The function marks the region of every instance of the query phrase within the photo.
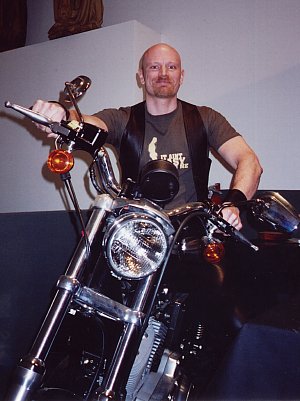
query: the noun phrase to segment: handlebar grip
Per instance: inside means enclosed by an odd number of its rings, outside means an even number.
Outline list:
[[[22,114],[27,117],[28,117],[33,121],[39,124],[49,127],[53,124],[53,121],[47,117],[41,114],[24,107],[16,104],[12,104],[11,102],[7,101],[5,103],[5,107],[10,108]]]

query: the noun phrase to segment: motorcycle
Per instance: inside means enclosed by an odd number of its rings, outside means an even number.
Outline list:
[[[141,172],[138,183],[129,179],[121,184],[116,181],[110,159],[104,145],[107,134],[99,128],[84,122],[76,100],[91,84],[86,76],[80,76],[65,85],[65,93],[77,111],[80,120],[55,122],[31,110],[7,101],[6,106],[45,126],[57,135],[55,142],[56,149],[49,154],[48,165],[51,171],[59,173],[66,186],[82,227],[82,236],[65,272],[57,281],[55,296],[28,354],[22,358],[9,385],[6,401],[77,400],[97,401],[120,400],[125,401],[168,400],[181,401],[191,399],[194,385],[193,376],[187,366],[201,362],[203,325],[185,318],[189,294],[168,281],[171,258],[182,259],[190,255],[218,267],[224,254],[224,243],[229,240],[239,242],[255,251],[259,248],[222,218],[222,207],[211,201],[188,203],[170,211],[164,208],[174,197],[179,187],[177,170],[171,163],[161,160],[149,162]],[[299,224],[299,216],[279,194],[270,193],[260,198],[243,203],[256,219],[271,225],[274,230],[292,232]],[[86,225],[72,185],[70,171],[74,164],[73,153],[76,149],[88,152],[93,160],[90,169],[91,181],[98,192]]]

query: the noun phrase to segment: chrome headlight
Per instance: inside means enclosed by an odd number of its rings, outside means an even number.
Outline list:
[[[110,266],[115,273],[119,276],[130,279],[140,279],[152,273],[157,270],[165,258],[168,248],[168,241],[167,236],[162,227],[153,217],[142,214],[130,213],[123,216],[119,216],[112,225],[106,232],[104,237],[104,241],[106,256]]]

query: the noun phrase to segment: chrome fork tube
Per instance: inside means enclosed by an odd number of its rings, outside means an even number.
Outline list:
[[[84,271],[86,258],[86,243],[84,238],[81,239],[65,274],[59,279],[56,294],[45,318],[32,346],[29,352],[20,362],[15,372],[5,400],[8,401],[28,401],[34,390],[39,387],[45,370],[45,361],[58,330],[69,307],[73,297],[79,285],[79,281]],[[91,246],[103,227],[109,204],[113,200],[107,195],[103,195],[104,199],[98,201],[99,207],[104,201],[105,208],[97,207],[97,200],[96,207],[93,211],[86,228],[88,242]]]
[[[129,374],[131,366],[128,369],[128,359],[132,359],[132,349],[131,345],[137,333],[137,328],[142,326],[142,321],[138,324],[134,323],[124,323],[124,329],[118,343],[110,366],[107,374],[102,384],[96,391],[94,400],[101,401],[115,399],[119,399],[117,393],[120,389],[123,383],[124,373],[125,371]],[[156,273],[146,278],[141,282],[139,287],[136,291],[134,300],[131,309],[137,311],[142,312],[146,304],[149,293],[153,287],[153,282],[155,281]],[[134,358],[132,362],[133,364]]]

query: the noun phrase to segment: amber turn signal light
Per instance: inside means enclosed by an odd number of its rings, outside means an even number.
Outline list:
[[[217,243],[213,242],[206,245],[203,252],[203,256],[207,262],[212,263],[217,263],[221,261],[224,255],[224,245],[221,243]]]
[[[59,149],[55,149],[57,150],[54,150],[49,154],[47,164],[50,171],[55,173],[62,174],[66,173],[70,171],[74,165],[74,159],[73,155],[69,152],[65,150]]]

